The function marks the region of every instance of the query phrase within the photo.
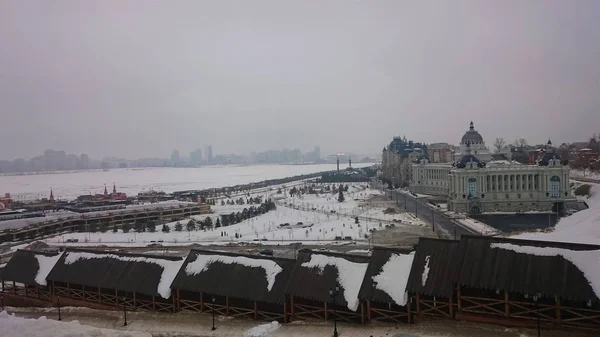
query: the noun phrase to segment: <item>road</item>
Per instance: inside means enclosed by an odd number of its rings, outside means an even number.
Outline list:
[[[385,192],[391,199],[395,199],[397,204],[401,207],[404,207],[407,212],[414,213],[422,220],[430,224],[434,224],[435,230],[441,229],[454,238],[459,240],[462,235],[477,235],[480,233],[473,232],[457,223],[448,217],[444,213],[429,206],[411,195],[398,191],[391,190]]]

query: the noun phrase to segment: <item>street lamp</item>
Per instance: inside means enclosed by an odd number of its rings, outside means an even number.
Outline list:
[[[126,299],[124,296],[122,299],[123,305],[124,321],[124,322],[123,326],[127,326],[128,322],[127,324],[127,317],[126,306],[126,302],[125,304]]]
[[[62,320],[61,316],[60,305],[60,297],[57,297],[57,301],[58,313],[58,321],[61,321]]]
[[[330,289],[329,292],[330,296],[332,300],[334,313],[333,322],[334,320],[334,328],[333,337],[338,337],[337,323],[336,310],[336,297],[339,291],[339,286],[337,285],[336,284],[335,288]]]
[[[540,298],[540,294],[539,293],[535,295],[534,294],[533,298],[535,305],[536,314],[537,318],[537,329],[538,337],[541,337],[540,319],[538,303],[538,299]]]
[[[214,331],[216,329],[215,324],[215,297],[213,297],[211,298],[212,306],[212,330]]]

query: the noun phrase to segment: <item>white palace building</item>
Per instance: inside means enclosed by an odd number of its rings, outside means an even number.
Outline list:
[[[494,161],[481,136],[474,128],[472,121],[469,129],[462,138],[460,146],[461,153],[456,156],[453,164],[431,164],[425,159],[412,165],[411,192],[447,197],[448,210],[464,213],[519,212],[537,211],[544,212],[555,212],[576,206],[577,200],[570,194],[569,177],[569,166],[555,154],[552,144],[548,142],[545,155],[534,165],[525,165],[509,160]]]

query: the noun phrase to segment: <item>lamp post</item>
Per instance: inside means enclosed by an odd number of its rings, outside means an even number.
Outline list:
[[[211,298],[212,306],[212,329],[210,330],[216,330],[215,323],[215,297],[213,297]]]
[[[123,326],[127,326],[128,322],[127,324],[127,317],[126,306],[126,302],[125,304],[126,299],[124,296],[122,299],[123,305],[124,321],[124,322]]]
[[[58,321],[61,321],[62,320],[60,308],[60,297],[57,297],[57,301],[58,313]]]
[[[538,303],[538,300],[540,296],[539,292],[538,294],[534,295],[533,298],[535,305],[536,314],[537,318],[537,333],[538,337],[541,337],[540,319]]]
[[[337,285],[336,284],[335,288],[330,289],[329,292],[330,296],[332,300],[334,313],[333,322],[334,320],[334,328],[333,337],[338,337],[337,323],[336,310],[336,297],[339,291],[339,286]]]

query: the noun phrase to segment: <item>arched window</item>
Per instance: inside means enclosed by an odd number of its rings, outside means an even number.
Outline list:
[[[472,196],[476,196],[477,194],[477,180],[474,178],[469,178],[468,181],[468,194]]]
[[[556,198],[560,197],[560,178],[557,176],[552,176],[550,179],[550,194],[552,198]]]

